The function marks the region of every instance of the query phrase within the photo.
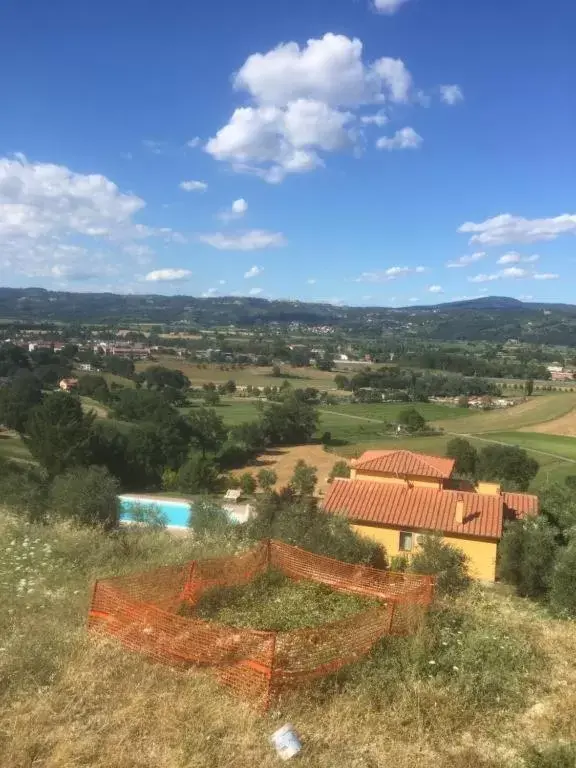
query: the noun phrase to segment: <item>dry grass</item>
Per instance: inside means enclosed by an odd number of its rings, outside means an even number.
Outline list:
[[[234,471],[233,474],[240,475],[247,471],[257,474],[260,469],[265,468],[276,471],[278,479],[275,488],[282,488],[288,484],[292,476],[297,462],[302,459],[308,464],[316,467],[318,471],[318,490],[325,492],[328,486],[328,477],[333,465],[342,458],[327,451],[320,445],[302,445],[290,447],[270,449],[258,456],[253,465]]]
[[[538,609],[494,591],[473,591],[460,602],[478,627],[498,626],[511,643],[537,646],[538,667],[521,674],[512,665],[504,672],[519,692],[514,704],[484,706],[473,687],[458,687],[458,672],[452,673],[453,682],[431,674],[416,674],[416,658],[381,657],[387,668],[381,684],[367,687],[361,679],[356,687],[317,684],[283,701],[267,715],[260,715],[199,671],[181,673],[149,662],[85,631],[90,581],[96,575],[110,575],[232,550],[232,542],[195,543],[190,537],[175,539],[164,533],[132,531],[118,538],[60,527],[33,528],[1,518],[0,587],[3,609],[0,615],[0,682],[3,704],[0,714],[0,751],[2,768],[217,768],[221,766],[273,768],[279,762],[267,739],[284,722],[292,722],[305,744],[299,764],[306,768],[385,768],[520,768],[519,758],[528,744],[576,737],[576,634],[573,626],[550,620]],[[492,673],[498,645],[486,635],[493,658],[469,659],[479,672]],[[456,633],[452,639],[456,644],[467,637]]]
[[[526,431],[535,432],[552,435],[567,436],[576,436],[576,409],[575,409],[558,418],[528,427],[523,428],[519,431]]]

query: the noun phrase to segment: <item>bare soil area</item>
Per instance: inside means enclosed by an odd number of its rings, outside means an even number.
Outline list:
[[[556,419],[533,426],[523,428],[518,431],[527,431],[553,435],[566,436],[576,436],[576,409]]]

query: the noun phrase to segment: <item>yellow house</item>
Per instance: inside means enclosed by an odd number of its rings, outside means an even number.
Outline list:
[[[403,450],[368,451],[351,464],[351,477],[334,479],[322,505],[326,511],[347,516],[356,532],[373,539],[384,547],[389,557],[401,555],[409,556],[418,548],[420,535],[433,531],[441,534],[446,543],[458,548],[468,555],[471,575],[480,580],[495,581],[497,545],[501,538],[504,520],[538,514],[538,499],[534,495],[502,492],[498,484],[483,483],[467,488],[452,478],[454,459],[425,455]]]

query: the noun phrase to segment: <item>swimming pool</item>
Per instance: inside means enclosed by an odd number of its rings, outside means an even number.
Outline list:
[[[139,521],[139,512],[142,510],[150,510],[159,516],[163,523],[169,527],[182,528],[188,527],[193,508],[191,504],[183,500],[174,500],[154,499],[138,496],[123,495],[119,497],[121,513],[120,518],[122,521],[129,522]]]

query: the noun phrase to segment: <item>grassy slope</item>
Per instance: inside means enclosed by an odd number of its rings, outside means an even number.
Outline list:
[[[297,763],[304,768],[381,768],[519,768],[518,757],[530,743],[576,738],[576,636],[571,625],[550,620],[538,608],[495,591],[473,592],[459,602],[479,629],[458,634],[455,627],[445,635],[445,675],[434,674],[429,662],[442,659],[423,656],[420,642],[397,641],[369,669],[373,688],[362,678],[354,688],[314,684],[262,716],[200,671],[181,673],[151,663],[119,646],[86,633],[85,622],[92,580],[98,576],[137,571],[202,556],[223,554],[229,547],[214,542],[206,548],[186,537],[176,539],[166,534],[132,531],[124,538],[107,538],[97,532],[46,526],[37,528],[9,522],[0,514],[0,594],[4,608],[0,614],[2,705],[0,712],[0,748],[2,768],[111,768],[209,768],[221,766],[272,768],[280,763],[268,741],[271,732],[290,721],[301,736],[305,748]],[[538,668],[524,675],[523,655],[515,650],[528,641],[538,651]],[[498,705],[495,691],[502,690],[502,675],[515,703]],[[509,640],[499,644],[486,628],[493,626]],[[469,668],[476,668],[478,677],[469,676]],[[496,656],[505,653],[506,667]],[[463,689],[458,679],[469,680]]]

